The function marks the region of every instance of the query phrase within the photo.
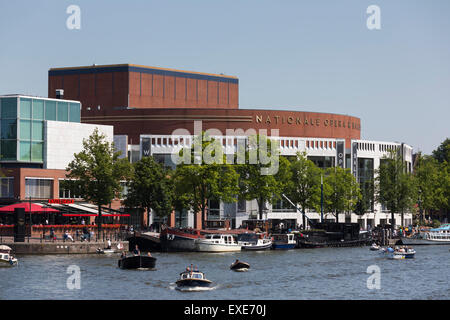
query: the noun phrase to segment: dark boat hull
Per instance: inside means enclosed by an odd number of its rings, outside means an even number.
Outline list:
[[[155,268],[157,258],[146,256],[132,256],[130,257],[121,258],[118,262],[118,264],[119,268],[124,269],[133,269],[146,268],[151,269]]]
[[[160,243],[162,251],[167,252],[191,252],[197,251],[196,243],[196,239],[201,238],[198,235],[184,232],[179,230],[167,229],[161,232],[160,239]]]
[[[237,262],[239,263],[232,264],[230,267],[230,269],[235,271],[239,270],[248,269],[250,268],[250,265],[248,263],[242,262]]]
[[[204,279],[182,279],[184,280],[180,280],[176,281],[177,288],[194,288],[198,287],[203,288],[207,288],[212,286],[212,282],[208,280]]]

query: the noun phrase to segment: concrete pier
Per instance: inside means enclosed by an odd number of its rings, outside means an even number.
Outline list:
[[[3,242],[2,244],[6,245],[12,248],[14,254],[95,254],[98,248],[105,248],[108,244],[105,242],[60,242],[47,242],[43,243],[37,242],[9,242],[11,243]],[[129,241],[119,241],[123,246],[122,250],[129,251]],[[119,242],[112,242],[112,248],[117,250],[117,246]]]

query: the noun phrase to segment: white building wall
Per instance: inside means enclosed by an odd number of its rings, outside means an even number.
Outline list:
[[[97,129],[106,136],[106,140],[111,143],[113,142],[113,126],[108,126],[102,125],[53,121],[45,121],[44,126],[44,169],[66,169],[67,165],[73,160],[75,153],[79,153],[83,148],[82,141],[90,136],[96,127]]]

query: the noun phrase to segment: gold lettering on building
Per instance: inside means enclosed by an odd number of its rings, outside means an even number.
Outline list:
[[[262,115],[260,116],[256,115],[256,121],[257,123],[261,123],[262,121]]]

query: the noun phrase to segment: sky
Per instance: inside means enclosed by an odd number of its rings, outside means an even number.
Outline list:
[[[59,67],[127,63],[209,73],[221,73],[239,77],[239,108],[325,112],[350,115],[361,118],[361,139],[404,142],[428,155],[439,146],[450,134],[450,1],[446,0],[271,0],[166,0],[162,1],[142,0],[56,0],[10,1],[0,0],[0,94],[17,93],[48,96],[48,68]],[[80,7],[80,29],[69,29],[66,24],[71,15],[65,11],[71,4]],[[380,8],[380,29],[371,30],[366,26],[372,15],[366,10],[371,4]]]

